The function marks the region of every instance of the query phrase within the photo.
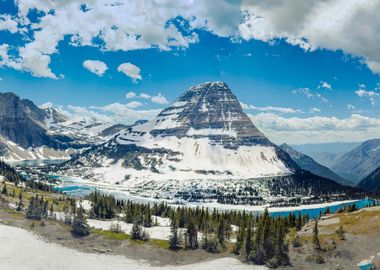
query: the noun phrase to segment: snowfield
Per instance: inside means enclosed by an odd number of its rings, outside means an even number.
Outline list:
[[[0,225],[0,269],[25,270],[49,270],[53,269],[66,270],[81,270],[85,269],[98,270],[129,269],[140,270],[160,269],[175,270],[186,270],[190,269],[205,270],[213,269],[224,270],[240,269],[259,270],[263,270],[268,268],[260,266],[247,265],[234,258],[225,258],[183,266],[174,266],[154,267],[145,261],[139,261],[119,256],[87,253],[81,252],[52,243],[48,243],[44,241],[39,237],[23,229],[8,226]]]
[[[127,233],[125,234],[130,234],[131,230],[132,230],[133,224],[127,223],[123,221],[105,221],[92,219],[88,219],[88,224],[92,227],[99,229],[106,230],[110,230],[112,224],[113,225],[119,224],[122,232]],[[149,235],[152,239],[168,240],[171,234],[171,230],[170,225],[168,226],[158,226],[148,227],[150,228],[143,227],[143,231],[144,229]],[[200,233],[197,237],[201,237]],[[184,229],[183,232],[185,231]]]

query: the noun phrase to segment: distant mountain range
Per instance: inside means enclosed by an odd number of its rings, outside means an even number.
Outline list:
[[[287,144],[283,144],[279,146],[283,150],[288,153],[301,169],[308,171],[316,175],[333,180],[340,184],[345,185],[349,185],[354,186],[355,184],[354,183],[344,179],[336,174],[327,167],[320,164],[310,157],[295,150]]]
[[[380,139],[372,139],[374,140],[369,140],[361,144],[355,148],[351,151],[343,155],[335,161],[335,162],[330,168],[336,173],[342,177],[350,180],[357,184],[380,166]]]
[[[329,167],[334,164],[336,160],[344,154],[350,151],[361,144],[361,142],[335,142],[331,143],[319,143],[296,145],[291,145],[292,148],[299,152],[309,156],[317,162],[322,165]]]
[[[69,159],[71,155],[75,153],[105,140],[107,136],[113,136],[111,129],[103,139],[100,133],[105,129],[110,128],[113,124],[100,122],[93,119],[85,119],[78,121],[74,121],[53,108],[48,107],[44,108],[37,107],[32,101],[25,99],[21,99],[16,95],[12,93],[0,93],[0,158],[7,161],[13,161],[39,159]]]

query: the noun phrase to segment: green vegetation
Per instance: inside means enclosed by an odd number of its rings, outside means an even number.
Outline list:
[[[72,225],[72,232],[74,235],[82,237],[90,234],[90,228],[87,222],[86,218],[84,214],[84,211],[82,207],[80,207],[75,217],[74,218]]]
[[[318,222],[316,219],[314,225],[313,229],[312,242],[312,243],[315,250],[321,250],[320,240],[319,239]]]
[[[31,197],[28,208],[27,207],[26,214],[26,218],[34,220],[40,220],[43,218],[47,218],[48,212],[48,203],[44,198],[43,196],[39,197],[37,194],[35,197]]]

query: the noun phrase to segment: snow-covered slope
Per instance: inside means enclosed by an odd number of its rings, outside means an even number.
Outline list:
[[[98,119],[82,117],[74,117],[61,110],[53,108],[51,104],[45,104],[38,107],[31,101],[27,99],[22,99],[13,93],[0,93],[0,158],[7,161],[16,161],[42,159],[69,159],[73,153],[78,153],[94,145],[102,143],[112,137],[117,131],[115,127],[115,123],[106,123]],[[102,134],[104,130],[108,130],[106,134]]]
[[[76,153],[78,151],[72,148],[68,148],[63,150],[59,150],[45,146],[33,147],[25,148],[15,143],[0,136],[0,147],[4,150],[0,152],[0,156],[1,160],[7,162],[27,160],[51,160],[64,159],[68,160],[72,154]]]

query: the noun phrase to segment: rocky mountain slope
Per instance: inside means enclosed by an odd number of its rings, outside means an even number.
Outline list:
[[[369,192],[380,192],[380,167],[379,167],[361,181],[360,182],[358,185],[358,187]]]
[[[43,123],[49,117],[47,112],[37,107],[29,100],[21,99],[13,93],[0,93],[0,135],[24,148],[33,147],[46,146],[58,149],[59,148],[64,148],[64,144],[60,139],[48,134],[48,133]]]
[[[317,162],[322,165],[330,168],[330,166],[334,164],[339,158],[361,144],[360,142],[334,142],[330,143],[315,143],[309,144],[293,145],[290,146],[297,151],[307,155],[312,158]]]
[[[122,130],[116,136],[105,143],[94,147],[61,166],[63,173],[87,178],[112,187],[120,187],[145,196],[170,198],[178,197],[190,200],[202,198],[217,198],[224,201],[238,196],[247,200],[260,200],[274,196],[294,196],[298,194],[308,195],[335,192],[342,192],[343,188],[333,181],[303,172],[287,153],[267,139],[254,125],[242,109],[238,100],[225,83],[215,82],[198,85],[190,88],[154,119],[144,124]]]
[[[380,139],[372,139],[374,140],[369,140],[363,143],[351,151],[345,154],[336,161],[330,168],[336,173],[342,177],[346,179],[352,180],[357,185],[363,178],[367,176],[376,169],[380,166]]]
[[[320,164],[310,157],[295,150],[287,144],[283,144],[279,147],[290,155],[290,156],[297,164],[301,169],[308,171],[316,175],[333,180],[338,183],[344,185],[354,185],[353,183],[349,181],[344,179],[336,174],[328,168],[327,167]]]
[[[78,152],[78,149],[82,149],[104,141],[107,138],[103,138],[100,134],[103,130],[113,125],[110,123],[105,123],[91,119],[86,119],[79,121],[74,121],[51,107],[37,107],[32,101],[20,98],[16,95],[12,93],[0,93],[0,157],[5,160],[9,161],[13,161],[37,159],[69,159],[72,154]],[[112,135],[112,131],[110,131],[110,136]]]

